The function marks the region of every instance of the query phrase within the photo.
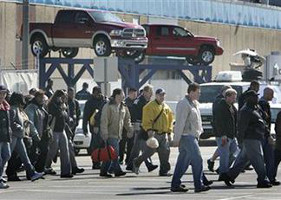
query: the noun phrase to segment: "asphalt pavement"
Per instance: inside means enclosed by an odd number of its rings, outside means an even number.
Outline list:
[[[40,180],[33,182],[26,180],[24,171],[19,174],[23,181],[19,182],[9,182],[10,188],[5,190],[0,190],[0,200],[72,200],[100,199],[107,200],[118,199],[122,200],[127,199],[133,200],[144,199],[148,200],[165,199],[174,199],[178,200],[185,199],[199,200],[203,199],[210,200],[261,200],[259,199],[281,200],[281,186],[276,186],[269,189],[256,189],[256,175],[254,170],[243,173],[237,178],[233,188],[229,188],[222,182],[216,181],[218,177],[216,173],[208,171],[206,163],[207,160],[215,150],[215,147],[200,147],[204,161],[204,171],[208,178],[215,181],[211,186],[211,190],[200,193],[194,193],[193,180],[190,167],[182,180],[189,190],[187,193],[174,193],[170,192],[171,177],[159,177],[157,168],[154,172],[147,173],[145,166],[140,167],[141,172],[138,176],[133,173],[127,173],[126,177],[110,178],[105,178],[99,177],[99,170],[92,170],[90,157],[85,155],[78,156],[77,159],[79,166],[85,168],[85,172],[81,174],[77,175],[70,179],[60,178],[60,175],[46,175],[44,180]],[[173,172],[178,153],[177,148],[172,148],[170,161],[172,166],[171,172]],[[158,156],[154,154],[153,159],[155,164],[159,164]],[[52,167],[59,173],[59,161]],[[277,178],[281,179],[280,169]],[[216,167],[219,164],[217,160]],[[121,167],[125,170],[125,166]]]

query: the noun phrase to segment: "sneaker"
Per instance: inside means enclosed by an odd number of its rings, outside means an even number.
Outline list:
[[[136,165],[136,159],[134,159],[133,162],[133,170],[132,171],[136,174],[138,175],[139,173],[139,166]]]
[[[36,172],[31,176],[31,180],[32,182],[37,180],[43,177],[44,175],[44,173],[40,173]]]
[[[121,171],[117,173],[115,173],[115,177],[125,176],[126,174],[126,172]]]
[[[151,172],[157,168],[158,168],[158,165],[152,165],[147,168],[149,173],[150,172]]]
[[[51,168],[46,168],[44,171],[45,174],[54,175],[56,175],[56,171],[55,171]]]
[[[73,178],[73,174],[63,174],[65,175],[60,175],[61,178]]]
[[[1,182],[0,183],[0,189],[5,189],[9,188],[9,185],[5,184],[7,183]]]
[[[113,176],[111,174],[107,173],[101,173],[99,174],[102,178],[103,177],[111,178]]]
[[[210,190],[210,187],[208,186],[203,186],[205,185],[201,186],[201,188],[199,189],[195,189],[195,193],[198,193]]]
[[[180,187],[174,187],[173,189],[173,186],[170,190],[173,192],[187,192],[188,190],[188,189],[182,186],[178,186]]]
[[[214,166],[215,162],[213,161],[210,160],[212,159],[208,159],[207,161],[208,169],[213,172],[214,172]]]
[[[271,182],[265,181],[262,182],[257,184],[257,188],[270,188],[273,186],[269,183]]]
[[[75,175],[78,173],[83,173],[85,171],[84,168],[80,168],[76,167],[72,169],[72,174]]]

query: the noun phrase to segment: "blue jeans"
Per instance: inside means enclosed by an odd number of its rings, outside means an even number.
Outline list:
[[[189,165],[193,166],[192,167],[193,178],[194,182],[195,190],[200,190],[203,185],[202,181],[203,169],[202,162],[202,158],[198,143],[198,139],[193,136],[190,135],[186,136],[182,136],[180,142],[179,149],[179,153],[175,169],[172,180],[171,186],[172,188],[176,188],[180,186],[181,184],[181,179],[184,174],[187,170]]]
[[[216,139],[218,148],[218,152],[220,157],[220,161],[219,170],[220,174],[228,172],[229,168],[234,160],[235,160],[237,150],[238,152],[239,150],[238,145],[236,139],[227,138],[228,140],[228,142],[224,145],[222,147],[222,137],[217,137]]]
[[[238,177],[239,173],[245,168],[249,161],[251,161],[250,162],[254,168],[258,176],[257,180],[259,184],[267,180],[266,173],[266,171],[264,163],[264,158],[262,150],[262,142],[258,140],[252,139],[245,139],[243,142],[241,151],[240,152],[233,166],[229,171],[227,174],[231,177],[230,178],[234,180],[234,179]]]
[[[53,160],[55,157],[58,151],[59,148],[60,152],[60,161],[61,175],[66,175],[71,174],[71,164],[69,152],[69,148],[68,139],[65,132],[64,131],[62,132],[53,132],[53,139],[51,143],[49,145],[49,150],[47,155],[45,167],[48,168],[50,168]]]
[[[272,145],[268,143],[268,138],[265,138],[263,141],[263,147],[264,161],[266,166],[266,170],[267,176],[268,177],[270,181],[274,181],[276,176],[275,172],[274,159],[274,150]]]
[[[23,138],[18,138],[13,136],[12,139],[11,148],[11,152],[13,152],[15,150],[18,154],[22,163],[23,163],[27,173],[27,177],[30,177],[34,175],[35,170],[28,156],[27,151],[25,145],[23,141]]]
[[[7,161],[8,161],[11,156],[10,143],[6,142],[0,142],[0,179],[2,179],[3,171],[4,171],[4,167]]]
[[[116,152],[117,156],[117,159],[113,160],[114,161],[102,162],[101,169],[101,174],[104,174],[108,172],[117,174],[121,172],[122,170],[119,163],[118,159],[119,155],[119,140],[115,138],[110,138],[107,140],[107,144],[112,146]]]

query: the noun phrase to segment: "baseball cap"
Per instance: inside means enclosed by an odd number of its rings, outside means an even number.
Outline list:
[[[156,90],[155,94],[166,94],[165,90],[162,88],[160,88]]]

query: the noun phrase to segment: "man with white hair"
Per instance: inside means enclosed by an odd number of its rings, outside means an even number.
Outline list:
[[[236,100],[237,94],[236,90],[230,88],[225,91],[224,97],[217,106],[216,125],[217,130],[215,134],[220,158],[219,174],[227,173],[231,164],[235,159],[235,155],[237,155],[239,150],[236,138],[237,132],[237,110],[233,104],[234,104]],[[218,180],[221,180],[220,176]]]

